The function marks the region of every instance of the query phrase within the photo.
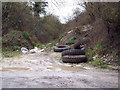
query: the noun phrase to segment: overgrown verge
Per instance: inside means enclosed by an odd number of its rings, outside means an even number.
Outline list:
[[[2,5],[2,45],[4,50],[10,51],[10,50],[6,50],[10,48],[11,50],[11,52],[13,51],[20,50],[21,47],[27,47],[29,49],[33,49],[37,42],[38,43],[43,43],[43,44],[53,40],[57,39],[60,33],[61,33],[61,29],[62,25],[56,16],[52,15],[46,15],[45,7],[47,6],[47,2],[41,1],[43,2],[35,2],[35,4],[33,4],[33,7],[29,6],[27,2],[21,2],[23,3],[17,2],[3,2]],[[40,17],[39,14],[43,14],[44,16],[45,17]],[[33,13],[34,11],[34,15]]]
[[[76,33],[69,35],[71,34],[66,35],[65,37],[70,37],[66,41],[73,37],[74,35],[78,38],[75,41],[75,42],[80,39],[80,40],[84,37],[86,37],[90,39],[90,41],[87,46],[86,53],[87,53],[88,61],[91,65],[96,66],[103,68],[108,68],[111,66],[119,66],[120,64],[120,39],[119,41],[120,35],[120,30],[119,32],[120,26],[120,17],[119,19],[120,15],[120,2],[86,2],[88,3],[84,3],[83,7],[85,8],[85,11],[81,12],[83,13],[76,14],[74,20],[69,21],[65,26],[67,26],[63,28],[68,32],[72,30]],[[93,26],[87,28],[87,24],[88,25]],[[83,32],[81,32],[81,28],[84,28]],[[77,12],[79,12],[79,9],[77,9]],[[63,42],[65,39],[63,36]]]

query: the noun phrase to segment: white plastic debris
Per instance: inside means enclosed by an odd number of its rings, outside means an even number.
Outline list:
[[[27,54],[28,53],[28,49],[24,47],[22,47],[21,50],[23,54]]]
[[[47,43],[47,45],[53,44],[51,43]]]
[[[68,34],[73,32],[73,30],[72,30],[68,32]]]
[[[57,43],[53,46],[58,46],[60,44],[58,43]]]
[[[38,48],[36,47],[33,49],[29,50],[29,53],[36,53],[38,50]]]
[[[44,50],[45,49],[41,49],[40,52],[43,52]]]

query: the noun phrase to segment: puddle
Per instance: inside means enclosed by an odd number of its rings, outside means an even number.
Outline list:
[[[48,66],[47,69],[58,71],[64,70],[67,71],[77,71],[86,70],[86,69],[82,67],[70,66],[57,65],[51,65],[53,66]]]
[[[13,67],[3,67],[2,70],[0,70],[1,71],[4,71],[2,72],[7,71],[14,70],[18,71],[23,70],[28,70],[30,68],[25,68]]]

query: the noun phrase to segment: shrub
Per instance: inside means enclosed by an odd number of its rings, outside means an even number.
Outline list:
[[[103,46],[101,42],[100,42],[96,44],[94,48],[96,54],[100,54],[104,52],[105,48]]]
[[[6,43],[5,39],[2,38],[2,43]]]
[[[25,40],[21,42],[24,44],[28,44],[28,42],[29,41]]]
[[[101,59],[97,59],[99,60],[95,60],[91,62],[89,62],[89,63],[94,66],[100,65],[104,65],[106,63]]]
[[[13,49],[16,50],[20,50],[20,47],[18,46],[13,46]]]
[[[118,63],[120,66],[120,59],[118,59]]]
[[[115,50],[114,52],[113,50],[111,53],[111,56],[115,56],[116,54]]]
[[[72,41],[76,40],[76,37],[74,35],[71,39]]]
[[[110,67],[106,65],[102,65],[99,67],[105,69],[110,68]]]
[[[82,40],[82,37],[80,37],[79,40]]]
[[[94,53],[95,54],[99,54],[99,56],[102,56],[101,52],[102,53],[103,53],[105,49],[102,44],[103,43],[97,43],[94,47],[93,49],[89,50],[87,50],[86,54],[89,61],[91,61],[93,58]]]
[[[96,50],[88,50],[86,53],[87,57],[89,61],[93,60],[93,55],[95,51]]]
[[[26,38],[30,38],[29,33],[25,31],[24,30],[24,34]]]
[[[8,36],[8,41],[10,42],[15,38],[13,36]]]
[[[68,40],[66,43],[66,45],[69,45],[74,44],[74,41],[72,40]]]
[[[33,41],[32,42],[32,43],[35,47],[35,42]]]
[[[59,41],[66,35],[62,34],[59,38]]]
[[[74,44],[74,40],[76,40],[76,37],[74,35],[71,39],[66,42],[66,45],[69,45]]]

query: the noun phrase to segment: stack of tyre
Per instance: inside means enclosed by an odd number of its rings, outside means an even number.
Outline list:
[[[74,44],[74,49],[68,50],[63,51],[62,54],[62,61],[65,63],[80,63],[88,61],[87,60],[87,58],[85,54],[86,42],[87,44],[88,40],[87,38],[82,38],[84,39],[80,40]]]
[[[67,45],[55,45],[53,48],[54,52],[60,52],[71,49],[71,47]]]

